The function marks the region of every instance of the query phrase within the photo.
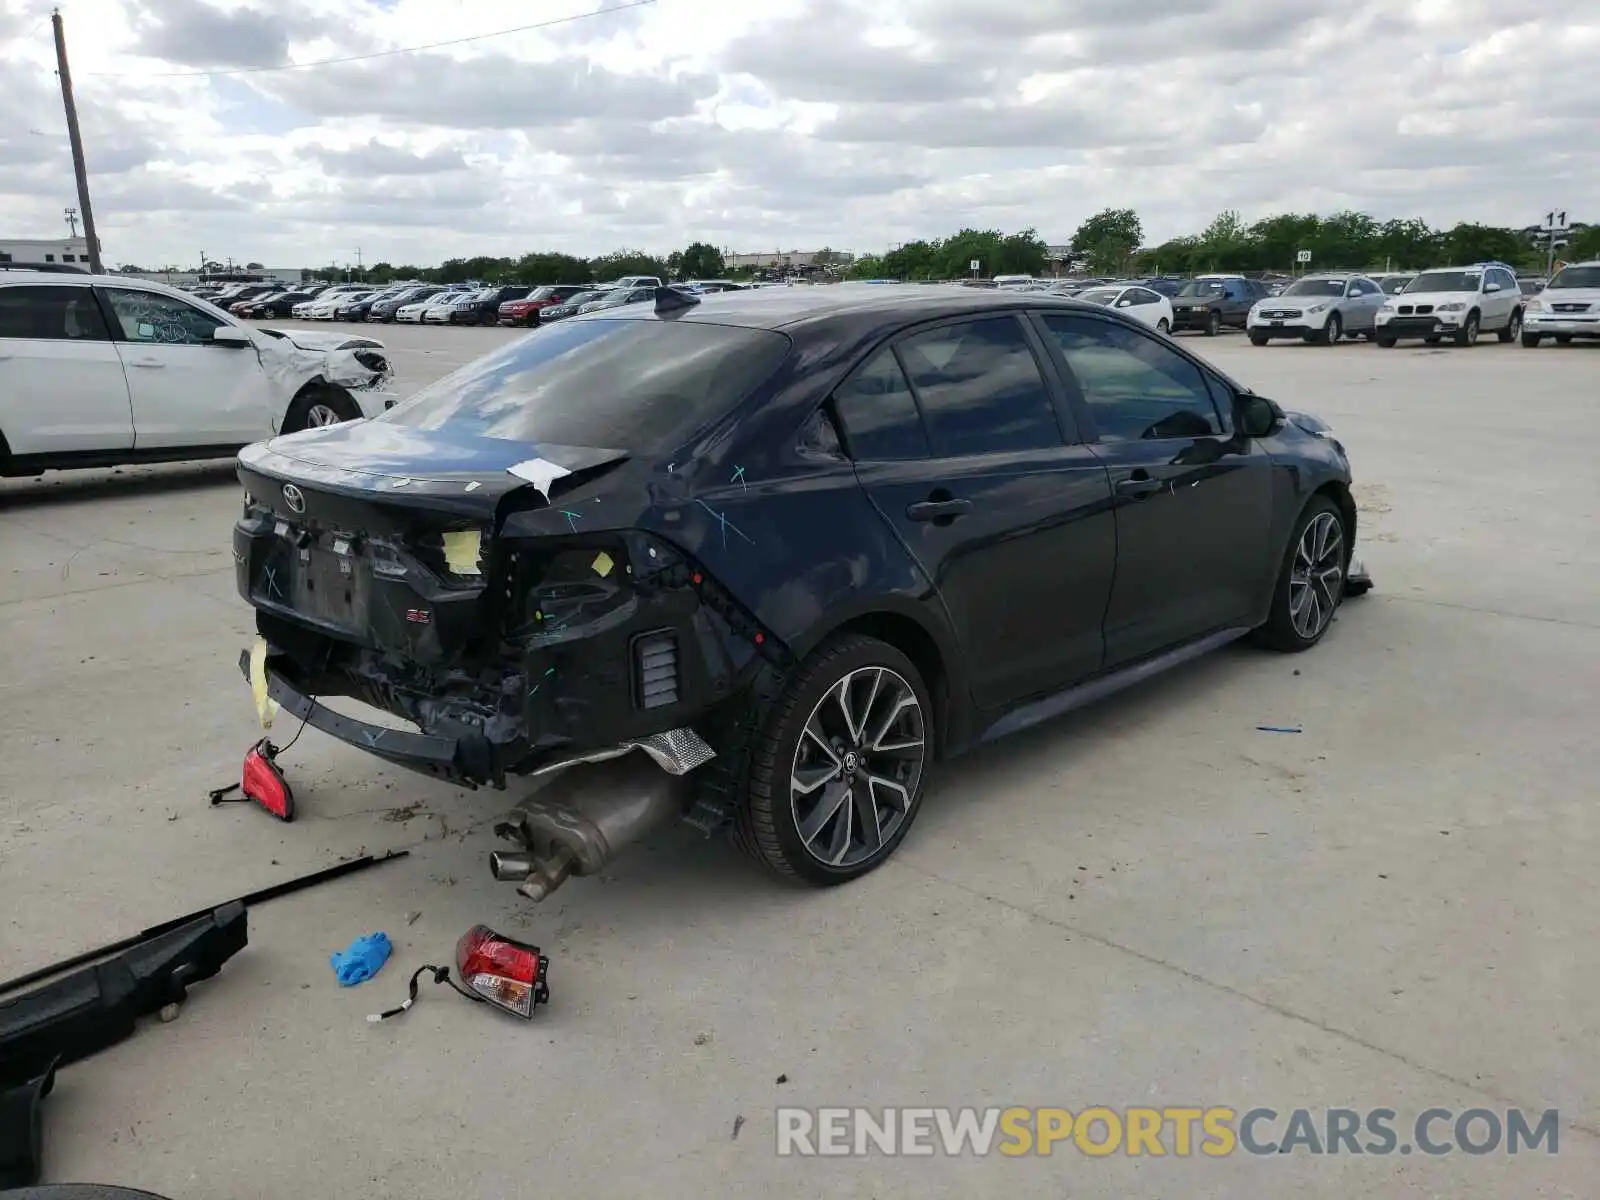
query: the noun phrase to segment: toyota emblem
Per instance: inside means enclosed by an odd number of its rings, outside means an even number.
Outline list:
[[[305,499],[301,490],[295,484],[286,484],[282,490],[284,500],[289,509],[296,514],[303,514],[305,510]]]

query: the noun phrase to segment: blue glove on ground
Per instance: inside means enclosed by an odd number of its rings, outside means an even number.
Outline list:
[[[355,986],[375,976],[387,961],[392,951],[391,942],[385,933],[377,932],[356,939],[347,950],[333,953],[329,959],[341,986]]]

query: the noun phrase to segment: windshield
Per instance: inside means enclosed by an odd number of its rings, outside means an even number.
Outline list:
[[[1600,288],[1600,265],[1565,267],[1555,275],[1546,286],[1546,290],[1565,288]]]
[[[414,397],[374,419],[413,428],[448,431],[495,439],[645,452],[674,448],[707,422],[727,412],[776,370],[789,351],[789,338],[773,331],[688,322],[590,320],[553,325],[536,336],[516,341],[421,390]]]
[[[1090,289],[1078,292],[1075,298],[1088,302],[1104,305],[1111,305],[1121,293],[1119,289]]]
[[[1394,295],[1401,292],[1413,277],[1407,276],[1401,276],[1384,279],[1380,284],[1381,290],[1387,294]]]
[[[1481,273],[1465,271],[1435,271],[1422,273],[1413,279],[1403,290],[1405,294],[1428,293],[1478,292],[1482,277]]]
[[[1302,279],[1289,286],[1280,294],[1284,296],[1329,297],[1339,297],[1344,294],[1345,282],[1341,280],[1319,279]]]
[[[1177,294],[1180,297],[1206,297],[1223,294],[1225,290],[1223,282],[1216,280],[1191,280],[1184,284]]]
[[[541,286],[533,289],[525,298],[532,300],[544,300],[554,298],[558,295],[558,291],[556,287],[552,286]]]
[[[598,290],[578,293],[568,298],[564,303],[571,306],[577,306],[602,297],[608,293]]]

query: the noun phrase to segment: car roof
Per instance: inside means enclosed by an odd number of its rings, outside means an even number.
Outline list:
[[[705,295],[696,304],[662,313],[629,309],[629,318],[713,323],[794,333],[813,327],[848,325],[866,329],[878,326],[893,327],[916,321],[1044,308],[1103,314],[1103,308],[1044,292],[1004,292],[994,289],[886,287],[844,283],[814,288],[776,288]],[[605,319],[585,315],[575,320]]]

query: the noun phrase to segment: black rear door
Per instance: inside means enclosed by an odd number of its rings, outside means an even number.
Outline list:
[[[1116,506],[1117,566],[1105,620],[1107,666],[1123,664],[1201,635],[1247,622],[1261,595],[1266,573],[1277,568],[1272,536],[1272,460],[1253,440],[1232,434],[1231,394],[1219,404],[1205,370],[1162,340],[1122,324],[1090,315],[1044,315],[1039,320],[1047,341],[1059,350],[1079,420],[1108,469]]]
[[[861,484],[937,588],[967,658],[975,703],[996,709],[1098,671],[1104,655],[1101,628],[1113,567],[1114,531],[1107,472],[1089,448],[1078,443],[1053,367],[1040,365],[1046,351],[1026,322],[1009,314],[923,326],[878,352],[835,392],[835,404]]]

